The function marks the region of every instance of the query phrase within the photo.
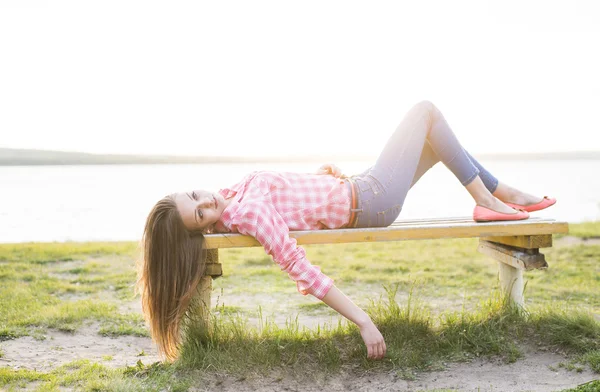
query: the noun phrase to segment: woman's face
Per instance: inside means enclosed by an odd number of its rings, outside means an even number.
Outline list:
[[[202,190],[193,190],[193,191],[178,193],[175,194],[175,202],[184,224],[187,229],[191,231],[210,231],[221,216],[226,205],[225,199],[219,193]]]

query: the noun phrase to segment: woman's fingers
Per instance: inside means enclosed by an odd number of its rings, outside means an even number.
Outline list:
[[[331,174],[335,176],[336,178],[341,177],[342,173],[340,168],[333,164],[323,164],[319,169],[318,174]]]
[[[383,355],[383,350],[380,344],[374,344],[368,348],[368,358],[371,359],[379,359],[383,358],[384,354]]]
[[[367,357],[368,359],[372,359],[373,357],[373,346],[367,346]]]
[[[365,343],[367,350],[367,359],[381,359],[385,356],[386,350],[385,342],[383,336],[377,328],[374,323],[371,322],[364,325],[360,328],[361,335]]]
[[[341,176],[342,174],[341,169],[339,167],[335,166],[333,167],[334,171],[334,176],[337,178]]]
[[[384,341],[382,340],[368,347],[368,358],[371,359],[380,359],[384,358],[387,350],[387,348]]]
[[[381,342],[371,344],[367,346],[367,358],[370,359],[380,359],[384,358],[386,352],[385,343]]]
[[[325,164],[321,166],[319,170],[325,172],[327,174],[332,173],[333,171],[333,165],[331,164]]]

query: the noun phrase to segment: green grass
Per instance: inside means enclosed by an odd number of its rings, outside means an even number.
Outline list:
[[[75,387],[79,390],[126,390],[160,389],[175,382],[174,390],[185,390],[217,369],[217,374],[235,375],[240,379],[258,377],[277,369],[308,380],[315,380],[318,375],[335,372],[349,366],[371,371],[395,372],[408,379],[416,371],[443,369],[445,362],[469,360],[473,358],[493,356],[501,358],[506,362],[513,362],[521,356],[519,344],[543,345],[551,349],[559,348],[573,354],[595,356],[600,348],[600,324],[593,321],[589,314],[549,308],[527,314],[507,306],[499,296],[493,296],[480,304],[477,312],[459,312],[439,315],[438,321],[411,296],[410,303],[400,304],[394,301],[395,288],[390,288],[388,299],[373,303],[368,311],[386,338],[388,353],[384,361],[368,361],[357,329],[353,325],[342,323],[312,330],[301,328],[293,319],[283,328],[264,318],[261,328],[249,327],[244,318],[232,315],[213,315],[213,328],[209,336],[203,330],[191,328],[180,361],[173,364],[144,364],[141,359],[135,367],[112,369],[85,361],[78,361],[45,373],[22,370],[16,371],[0,369],[0,385],[17,388],[29,382],[42,381],[45,390],[62,387]]]
[[[54,263],[62,261],[74,260],[82,257],[116,255],[120,255],[131,256],[135,254],[138,244],[131,242],[97,243],[83,243],[67,242],[65,243],[34,243],[12,244],[0,244],[0,261],[15,262],[24,261],[28,263],[39,264]]]
[[[328,310],[330,309],[328,305],[323,302],[318,302],[314,303],[309,303],[301,304],[299,305],[299,309],[304,312],[312,312],[324,310]]]
[[[374,298],[384,294],[383,285],[399,285],[400,291],[407,292],[410,287],[417,285],[421,297],[433,307],[459,309],[464,305],[469,309],[473,308],[476,299],[487,295],[496,288],[497,280],[497,265],[486,256],[476,252],[477,239],[453,239],[446,240],[411,241],[382,243],[310,245],[305,247],[310,261],[318,265],[335,281],[336,285],[359,305],[366,306],[370,297]],[[599,246],[583,244],[567,247],[542,249],[549,264],[549,269],[530,271],[525,274],[527,280],[526,299],[528,306],[543,303],[549,300],[564,304],[575,304],[589,308],[591,312],[600,313],[600,298],[597,294],[597,288],[600,283]],[[321,302],[313,298],[298,296],[295,287],[277,267],[248,264],[247,259],[256,259],[265,253],[259,248],[250,248],[241,253],[225,249],[220,252],[225,276],[214,281],[215,289],[223,291],[223,300],[227,305],[229,300],[237,302],[239,298],[256,299],[255,305],[262,304],[267,296],[277,302],[271,310],[275,313],[280,313],[301,307],[319,309]],[[322,307],[323,312],[327,313],[329,308]]]
[[[91,362],[87,360],[79,360],[61,366],[49,372],[45,373],[28,370],[11,370],[7,368],[0,368],[0,386],[8,387],[6,391],[17,391],[33,382],[37,384],[36,391],[56,391],[63,390],[67,387],[80,391],[122,391],[145,390],[151,385],[153,390],[167,389],[171,391],[185,391],[190,387],[189,380],[181,381],[173,377],[173,367],[156,364],[148,367],[141,365],[132,366],[119,369],[112,369],[101,364]]]
[[[575,388],[562,391],[563,392],[600,392],[600,380],[595,380],[584,384],[582,384]]]
[[[314,377],[349,367],[370,371],[392,371],[405,378],[414,377],[415,372],[440,369],[448,362],[491,356],[510,362],[518,361],[523,344],[561,350],[570,356],[563,366],[574,371],[588,367],[598,374],[600,370],[600,246],[588,244],[543,249],[550,266],[548,270],[527,272],[526,303],[528,312],[519,312],[507,305],[497,290],[497,265],[487,257],[476,252],[477,239],[457,239],[311,246],[306,247],[309,260],[320,267],[357,304],[367,310],[385,337],[388,353],[384,361],[368,361],[358,329],[320,301],[297,293],[295,286],[259,248],[222,250],[220,254],[225,276],[214,281],[212,325],[210,332],[189,325],[181,360],[173,364],[145,363],[143,351],[136,366],[114,369],[82,360],[45,372],[0,368],[0,389],[17,390],[26,384],[45,391],[66,388],[81,390],[160,390],[170,386],[172,390],[186,390],[207,375],[231,374],[248,378],[278,370],[304,377]],[[119,312],[120,305],[140,299],[133,297],[137,243],[53,243],[49,244],[0,244],[0,341],[27,335],[42,339],[49,328],[76,332],[87,320],[99,321],[98,334],[111,336],[120,335],[149,336],[138,312]],[[587,238],[600,236],[600,222],[570,225],[571,234]],[[310,315],[328,317],[332,320],[309,330],[299,320]],[[593,389],[575,389],[579,392]]]
[[[53,243],[49,244],[0,244],[0,334],[0,341],[25,335],[39,334],[40,328],[51,328],[64,331],[75,331],[82,326],[85,320],[98,320],[101,324],[101,333],[108,335],[127,334],[141,336],[149,336],[143,324],[143,320],[140,314],[119,314],[116,310],[120,300],[134,300],[133,287],[135,280],[134,262],[137,244],[129,243],[68,243],[62,244]],[[115,297],[111,302],[101,297]]]
[[[444,362],[468,360],[477,357],[494,355],[512,363],[521,356],[519,343],[526,342],[561,349],[581,356],[581,360],[600,349],[600,325],[589,313],[546,306],[524,313],[508,306],[498,292],[479,305],[476,312],[457,311],[434,315],[419,303],[418,297],[410,296],[407,302],[400,303],[395,300],[397,287],[387,289],[388,298],[372,302],[367,311],[385,337],[388,350],[386,361],[374,362],[366,360],[366,353],[357,326],[345,322],[313,329],[301,328],[296,319],[290,317],[285,326],[279,326],[266,317],[259,328],[252,328],[243,317],[214,317],[209,332],[196,326],[200,323],[192,322],[188,328],[189,339],[184,347],[181,363],[185,367],[208,370],[214,367],[229,374],[266,373],[283,365],[287,372],[307,373],[339,371],[342,366],[351,364],[367,369],[396,370],[413,369],[420,370],[439,369]]]
[[[592,221],[590,222],[585,222],[577,224],[569,224],[569,235],[584,238],[600,238],[600,221]]]

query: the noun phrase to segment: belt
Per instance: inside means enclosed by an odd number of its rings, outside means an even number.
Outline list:
[[[357,212],[358,210],[358,197],[357,187],[354,181],[350,177],[346,177],[345,180],[348,181],[351,199],[350,218],[348,223],[345,227],[353,228],[356,227],[357,220],[358,216]]]

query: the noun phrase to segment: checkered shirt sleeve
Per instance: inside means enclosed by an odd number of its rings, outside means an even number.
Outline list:
[[[289,277],[296,282],[298,291],[304,295],[310,294],[321,300],[333,285],[333,280],[321,272],[319,267],[310,263],[303,248],[297,245],[297,241],[289,236],[289,230],[288,226],[272,204],[255,201],[244,204],[237,213],[233,223],[239,233],[253,236],[264,248],[267,254],[271,255],[274,261],[280,266],[281,270],[287,272]]]

